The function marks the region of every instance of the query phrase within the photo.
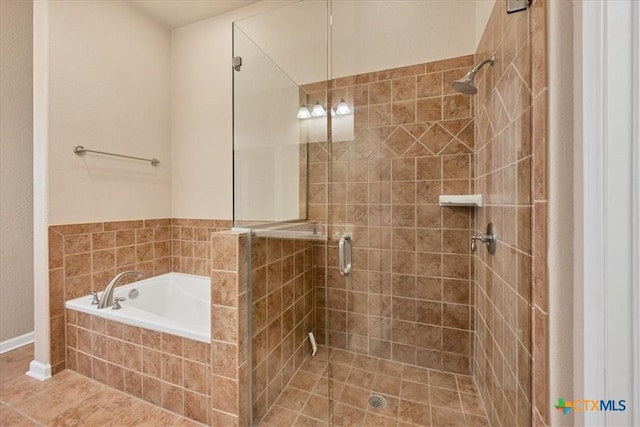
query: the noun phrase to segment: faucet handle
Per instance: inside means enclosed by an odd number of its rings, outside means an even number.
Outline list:
[[[120,304],[121,301],[125,301],[127,299],[124,297],[116,297],[115,296],[114,301],[112,308],[113,310],[117,310],[122,308]]]
[[[94,305],[98,305],[99,303],[99,297],[97,292],[90,292],[90,293],[93,297],[91,304]]]
[[[471,236],[471,252],[475,252],[477,248],[477,241],[487,244],[488,250],[491,255],[495,254],[497,243],[497,238],[494,223],[490,222],[487,227],[486,234],[477,235]]]

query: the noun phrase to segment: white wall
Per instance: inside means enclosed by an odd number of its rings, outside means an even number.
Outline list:
[[[0,208],[2,213],[0,217],[0,342],[33,332],[33,228],[32,173],[33,106],[32,91],[32,58],[33,40],[32,36],[33,6],[32,1],[0,1],[0,50],[2,57],[0,65]]]
[[[170,87],[170,32],[125,2],[115,1],[50,1],[49,14],[49,186],[50,224],[145,218],[169,217],[171,212]],[[71,150],[77,144],[87,148],[141,157],[156,157],[162,162],[157,168],[143,162],[91,154],[79,158]]]

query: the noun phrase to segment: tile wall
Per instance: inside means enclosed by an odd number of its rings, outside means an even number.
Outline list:
[[[307,334],[313,330],[314,284],[313,266],[314,258],[314,242],[306,240],[290,239],[274,237],[252,237],[252,322],[253,414],[255,422],[259,421],[275,402],[311,350]]]
[[[208,382],[209,376],[209,345],[198,341],[127,325],[72,310],[66,310],[67,327],[67,367],[97,381],[175,413],[203,423],[207,423],[210,391]]]
[[[534,308],[536,292],[546,286],[546,203],[537,201],[540,185],[545,182],[546,153],[544,149],[546,138],[545,119],[546,99],[537,86],[546,69],[545,48],[539,44],[545,36],[540,21],[546,7],[544,2],[535,1],[528,11],[506,14],[504,1],[497,1],[476,53],[476,63],[495,52],[497,60],[494,67],[486,67],[475,77],[479,90],[474,98],[476,147],[475,154],[474,191],[485,195],[486,207],[475,211],[475,233],[484,233],[488,221],[493,221],[498,231],[499,241],[496,256],[492,256],[481,246],[474,259],[476,288],[475,377],[492,425],[525,425],[540,424],[548,407],[546,355],[546,317],[534,313],[543,312]],[[532,406],[534,393],[540,396],[538,416]],[[541,360],[537,369],[533,359]]]
[[[309,212],[312,219],[324,222],[326,188],[324,183],[327,158],[331,157],[331,185],[328,212],[331,223],[326,305],[330,321],[326,325],[323,314],[325,287],[317,287],[318,314],[316,321],[319,337],[328,336],[333,347],[414,365],[461,373],[471,373],[473,317],[472,266],[469,245],[472,217],[470,208],[441,208],[438,204],[439,194],[470,194],[472,189],[474,139],[473,108],[470,97],[455,93],[448,82],[464,75],[473,64],[474,58],[470,55],[438,61],[332,80],[331,98],[336,102],[343,98],[354,107],[355,137],[354,141],[309,145]],[[353,270],[346,280],[338,273],[336,239],[343,232],[353,233]],[[323,96],[323,84],[304,86],[310,104]]]
[[[173,218],[171,221],[171,259],[172,271],[206,276],[209,275],[211,269],[210,260],[210,246],[209,244],[211,233],[232,228],[232,220],[223,220],[185,219]]]
[[[212,291],[211,300],[211,389],[216,396],[211,402],[210,425],[219,426],[250,426],[249,417],[251,412],[250,379],[250,354],[248,306],[249,260],[248,235],[230,231],[212,233],[211,268]]]
[[[532,237],[532,292],[533,296],[532,343],[533,365],[532,369],[533,387],[533,425],[540,426],[549,425],[550,421],[551,396],[549,394],[549,358],[548,277],[547,254],[548,241],[547,226],[548,198],[548,93],[547,0],[537,0],[532,3],[529,15],[531,42],[531,52],[532,136],[532,184],[533,188]]]

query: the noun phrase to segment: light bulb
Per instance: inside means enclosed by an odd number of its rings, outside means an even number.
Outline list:
[[[297,114],[297,118],[302,119],[307,119],[311,117],[311,114],[308,109],[305,105],[302,105],[299,109]]]
[[[344,100],[345,99],[341,99],[336,108],[336,114],[341,115],[346,115],[351,113],[351,110],[348,105]]]
[[[313,108],[310,114],[314,117],[321,117],[326,116],[326,111],[322,105],[318,102],[313,106]]]

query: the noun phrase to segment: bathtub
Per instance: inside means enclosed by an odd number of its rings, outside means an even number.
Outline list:
[[[114,297],[123,297],[127,299],[121,303],[122,308],[118,310],[107,308],[98,310],[96,306],[91,304],[92,296],[82,297],[65,302],[66,308],[90,314],[96,316],[130,325],[189,338],[206,343],[210,342],[210,277],[173,272],[135,282],[131,284],[115,288]],[[138,292],[138,297],[130,298],[129,294],[135,288]]]

